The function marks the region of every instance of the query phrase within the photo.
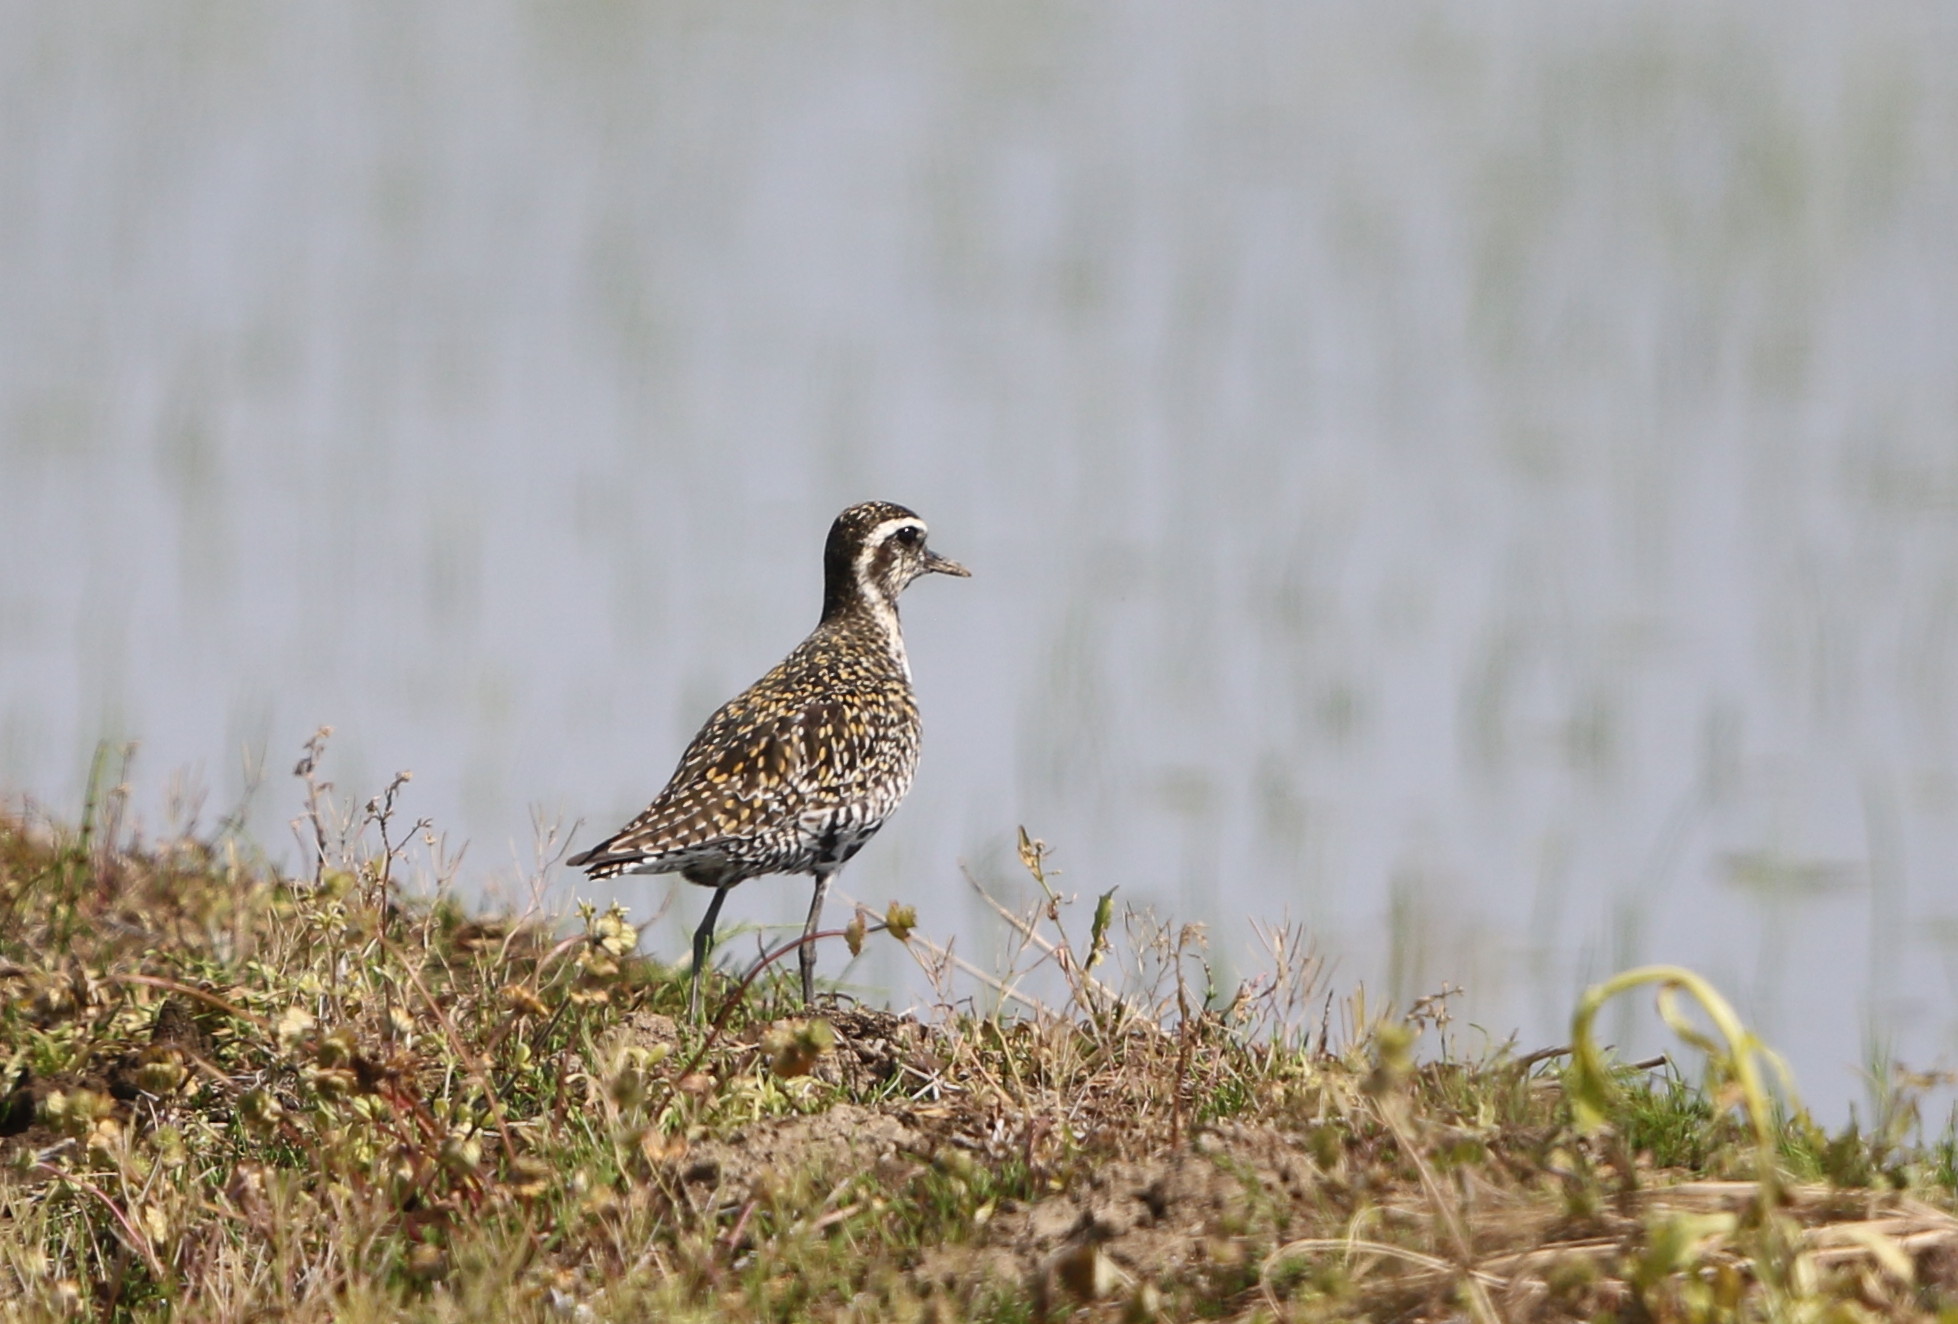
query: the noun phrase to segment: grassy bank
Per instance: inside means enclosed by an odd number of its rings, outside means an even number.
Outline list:
[[[1958,1318],[1953,1138],[1919,1138],[1904,1098],[1869,1132],[1825,1136],[1799,1115],[1757,1132],[1743,1059],[1730,1055],[1706,1089],[1660,1067],[1580,1077],[1560,1051],[1476,1062],[1417,1060],[1412,1048],[1446,1000],[1373,1021],[1349,1001],[1347,1036],[1292,934],[1272,934],[1273,969],[1240,990],[1206,990],[1193,933],[1113,922],[1109,910],[1044,902],[1015,922],[1058,997],[1011,1015],[950,1011],[921,1020],[838,1003],[806,1015],[791,996],[793,960],[715,979],[711,1026],[687,1023],[685,973],[644,957],[623,913],[587,909],[561,922],[467,914],[450,900],[403,897],[399,846],[328,843],[314,876],[281,878],[229,836],[133,848],[107,832],[0,820],[0,1319],[354,1320],[1721,1319]],[[900,910],[859,918],[830,944],[904,941],[956,979]],[[376,800],[365,825],[384,826],[391,799]]]

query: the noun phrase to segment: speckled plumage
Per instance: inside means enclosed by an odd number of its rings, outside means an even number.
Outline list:
[[[835,520],[825,546],[825,607],[818,627],[777,666],[714,714],[689,744],[667,785],[644,811],[620,832],[567,862],[597,879],[632,873],[681,873],[688,881],[717,889],[694,943],[695,992],[726,890],[749,878],[778,873],[813,873],[818,881],[804,937],[814,934],[830,877],[876,833],[910,788],[917,764],[921,729],[897,612],[897,597],[912,580],[928,572],[966,576],[964,568],[926,549],[924,522],[903,506],[873,501],[848,508]],[[800,952],[806,1001],[813,995],[814,945],[806,942]]]

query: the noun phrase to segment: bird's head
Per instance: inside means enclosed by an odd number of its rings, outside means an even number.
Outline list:
[[[970,572],[958,563],[930,550],[927,545],[928,528],[916,513],[892,502],[865,502],[844,510],[831,527],[825,550],[825,618],[859,600],[880,600],[893,605],[903,589],[916,579],[931,572],[969,578]]]

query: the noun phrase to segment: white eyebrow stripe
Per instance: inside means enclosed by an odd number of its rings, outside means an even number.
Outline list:
[[[888,519],[874,526],[867,541],[874,545],[882,542],[898,530],[905,527],[915,527],[922,533],[926,532],[924,522],[916,517],[907,516]]]
[[[892,518],[882,521],[870,530],[857,554],[854,567],[858,580],[862,581],[874,553],[894,532],[906,527],[916,527],[921,534],[929,534],[922,520],[909,516]]]

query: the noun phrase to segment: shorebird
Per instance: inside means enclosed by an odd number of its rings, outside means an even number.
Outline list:
[[[691,1008],[699,1018],[701,975],[711,952],[716,921],[729,890],[746,879],[773,874],[814,874],[814,892],[798,953],[804,1004],[814,1000],[815,935],[831,879],[875,834],[911,788],[919,754],[921,729],[897,608],[898,596],[912,581],[930,572],[967,578],[965,567],[926,548],[927,526],[912,510],[888,502],[868,502],[845,509],[830,528],[824,552],[825,589],[820,623],[780,664],[713,714],[688,745],[668,783],[645,810],[619,832],[566,862],[595,878],[674,872],[715,892],[693,939]]]

